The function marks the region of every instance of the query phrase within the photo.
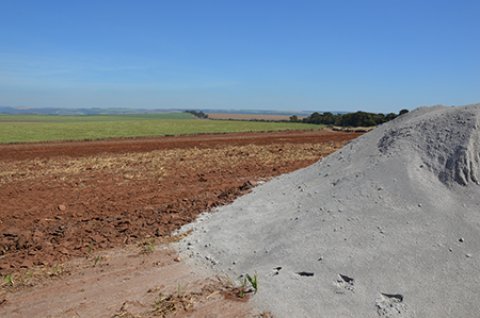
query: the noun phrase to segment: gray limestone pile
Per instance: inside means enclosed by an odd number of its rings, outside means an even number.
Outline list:
[[[272,179],[231,204],[204,215],[196,222],[183,229],[194,228],[193,232],[176,246],[196,269],[225,274],[233,278],[243,274],[257,274],[259,290],[252,300],[260,310],[270,311],[278,317],[480,317],[480,104],[462,107],[437,107],[420,108],[383,125],[353,141],[340,150],[307,168]]]

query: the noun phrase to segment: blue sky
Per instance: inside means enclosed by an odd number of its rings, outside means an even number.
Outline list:
[[[325,1],[247,1],[212,1],[206,0],[184,1],[63,1],[5,1],[0,1],[0,105],[40,107],[219,108],[293,110],[361,110],[383,112],[434,104],[461,105],[480,101],[480,1],[405,0]]]

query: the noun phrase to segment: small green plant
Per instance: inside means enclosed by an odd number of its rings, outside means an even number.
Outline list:
[[[238,297],[240,298],[244,298],[247,294],[252,292],[256,294],[258,290],[258,282],[257,275],[256,272],[253,276],[246,274],[241,281],[241,285],[238,289]]]
[[[13,275],[11,274],[9,274],[5,276],[3,280],[4,281],[4,285],[8,286],[12,286],[13,287],[15,283],[14,280]]]
[[[246,278],[250,284],[253,289],[255,295],[257,293],[258,289],[258,283],[257,276],[256,272],[253,276],[253,277],[248,274],[246,274]]]
[[[242,285],[242,287],[241,285],[238,291],[238,297],[243,298],[245,297],[248,291],[246,289],[246,280],[243,280]]]

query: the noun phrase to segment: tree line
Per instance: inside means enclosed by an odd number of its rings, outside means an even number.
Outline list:
[[[301,122],[315,124],[320,124],[347,127],[369,127],[378,125],[394,119],[399,116],[408,112],[408,109],[402,109],[399,114],[393,113],[384,114],[382,113],[374,113],[359,111],[353,113],[339,114],[334,114],[330,112],[319,113],[315,112],[309,116],[300,120],[297,116],[291,116],[289,121],[296,122]]]
[[[187,110],[186,109],[185,113],[189,113],[193,115],[198,118],[206,119],[208,118],[208,114],[204,113],[203,111]]]

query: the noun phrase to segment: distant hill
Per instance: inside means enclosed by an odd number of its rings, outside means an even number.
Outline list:
[[[50,107],[40,108],[13,107],[5,106],[0,106],[0,114],[8,114],[12,115],[19,114],[27,114],[50,115],[111,115],[134,114],[150,114],[174,112],[179,112],[184,111],[179,109],[136,109],[114,108],[75,108],[71,109],[67,108],[54,108]]]
[[[134,114],[150,114],[174,112],[182,112],[188,110],[187,108],[183,109],[174,108],[166,109],[144,109],[122,108],[64,108],[46,107],[38,108],[22,107],[0,106],[0,114],[8,114],[12,115],[19,114],[57,115],[111,115]],[[235,109],[213,109],[206,108],[202,109],[195,109],[198,111],[203,111],[204,113],[233,114],[248,114],[271,115],[290,116],[294,115],[302,117],[306,117],[315,112],[316,111],[279,111],[269,110],[247,109],[243,110]],[[336,114],[341,114],[346,112],[334,111],[329,112]]]

